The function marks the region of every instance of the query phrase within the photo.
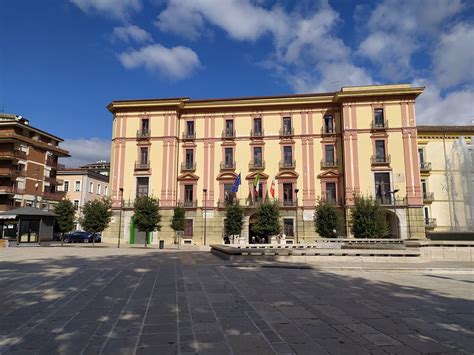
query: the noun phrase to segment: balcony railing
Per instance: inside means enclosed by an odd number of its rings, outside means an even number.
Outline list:
[[[431,162],[420,162],[420,171],[423,172],[427,172],[431,171]]]
[[[142,129],[141,130],[137,130],[137,134],[136,135],[138,139],[146,139],[150,138],[150,130]]]
[[[386,193],[388,194],[384,196],[378,196],[374,199],[381,205],[384,206],[388,206],[388,205],[392,206],[393,204],[392,195],[391,197],[390,193]]]
[[[236,163],[234,162],[228,163],[230,162],[221,162],[220,165],[220,169],[223,170],[235,170],[236,166]]]
[[[280,136],[283,137],[290,137],[294,135],[294,128],[292,127],[290,128],[288,128],[280,129]]]
[[[322,169],[327,168],[332,168],[337,167],[338,163],[337,160],[321,160],[321,167]]]
[[[50,166],[51,167],[57,167],[58,163],[56,162],[58,161],[53,158],[49,157],[46,160],[46,165]]]
[[[434,201],[434,193],[432,192],[423,192],[423,202],[426,203],[430,203]]]
[[[12,150],[8,151],[0,152],[0,159],[9,159],[7,160],[15,159],[19,159],[26,160],[27,158],[27,153],[23,151],[19,150]]]
[[[150,167],[150,163],[149,161],[145,162],[140,161],[136,161],[135,164],[135,170],[148,170]]]
[[[279,202],[280,207],[294,207],[298,206],[298,202],[296,198],[292,199],[285,199]]]
[[[57,191],[59,192],[43,192],[43,197],[46,199],[50,200],[54,200],[58,201],[64,198],[66,192],[62,192]]]
[[[222,131],[222,138],[225,139],[234,139],[236,136],[236,131],[234,130],[226,130]]]
[[[425,218],[424,221],[425,228],[434,228],[438,225],[437,224],[436,218]]]
[[[371,164],[374,165],[386,165],[391,163],[391,157],[390,155],[386,155],[384,156],[372,156],[371,159]]]
[[[382,130],[387,130],[385,129],[389,128],[388,122],[389,121],[385,120],[382,122],[371,122],[371,128],[373,131]]]
[[[197,208],[198,204],[198,201],[196,200],[183,200],[185,201],[181,201],[178,203],[180,207],[189,208]]]
[[[264,135],[264,131],[262,130],[256,131],[258,130],[251,130],[250,133],[250,137],[253,138],[262,138]]]
[[[9,194],[23,194],[25,191],[25,189],[14,186],[0,186],[0,195]]]
[[[332,135],[336,134],[336,130],[335,127],[322,127],[321,130],[321,135],[323,136]]]
[[[182,139],[185,140],[194,140],[195,138],[195,132],[183,132],[182,135]]]
[[[249,170],[256,170],[265,169],[265,161],[253,161],[249,162]]]
[[[279,163],[279,168],[282,169],[295,169],[296,165],[296,161],[294,160],[281,160]]]
[[[0,168],[0,176],[19,177],[23,177],[26,175],[26,171],[24,170],[18,170],[14,168],[8,167],[3,167],[5,168]]]
[[[181,164],[181,171],[195,171],[196,169],[196,162],[191,162],[193,163],[188,162],[184,162],[182,163]]]

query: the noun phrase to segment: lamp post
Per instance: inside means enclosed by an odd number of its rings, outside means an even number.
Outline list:
[[[118,242],[117,247],[120,248],[121,236],[122,217],[123,205],[123,188],[121,188],[119,189],[120,197],[120,206],[119,223],[118,240]]]
[[[297,187],[294,191],[296,196],[296,204],[295,220],[296,238],[296,244],[300,243],[299,242],[298,229],[298,194],[299,190]]]
[[[35,188],[34,204],[34,206],[32,207],[37,208],[38,196],[37,192],[39,185],[39,184],[37,181],[34,186]]]
[[[207,189],[203,189],[204,197],[204,245],[206,245],[206,236],[207,212]]]
[[[398,240],[399,236],[399,232],[398,217],[396,211],[396,193],[399,192],[399,189],[395,189],[392,191],[390,191],[390,193],[393,197],[393,208],[395,216],[396,228],[396,234],[395,235]]]

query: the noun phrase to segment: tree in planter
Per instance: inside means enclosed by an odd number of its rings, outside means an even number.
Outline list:
[[[235,235],[240,235],[243,225],[244,210],[242,206],[241,206],[238,201],[234,203],[226,203],[226,214],[224,226],[226,236]]]
[[[145,243],[145,247],[147,247],[147,240],[149,233],[156,230],[160,231],[161,227],[160,223],[161,221],[161,217],[159,204],[159,200],[155,198],[147,196],[138,197],[135,201],[134,206],[135,213],[132,217],[136,227],[139,231],[146,232]]]
[[[104,198],[102,199],[90,200],[85,203],[82,210],[82,218],[80,218],[80,223],[84,229],[89,232],[93,233],[92,240],[94,247],[95,245],[95,234],[103,232],[108,226],[112,217],[111,202],[110,198]]]
[[[61,233],[61,246],[63,246],[64,238],[64,234],[71,231],[75,228],[75,210],[72,202],[68,199],[65,199],[58,202],[54,207],[54,212],[57,216],[56,217],[56,224],[58,228]]]
[[[351,211],[351,219],[350,226],[352,234],[357,238],[384,238],[389,236],[389,226],[386,217],[386,213],[379,203],[368,197],[359,196],[355,198],[355,204]]]
[[[315,230],[321,237],[328,238],[337,238],[337,231],[340,227],[341,219],[340,214],[336,207],[332,204],[323,199],[319,199],[315,210],[314,217],[314,222]]]
[[[176,234],[179,232],[183,232],[185,228],[185,209],[182,207],[180,207],[179,206],[174,208],[174,212],[170,226],[175,232]],[[179,243],[179,238],[178,240],[178,245]]]
[[[266,201],[260,205],[257,211],[257,222],[253,226],[253,231],[260,236],[265,236],[268,240],[268,237],[272,235],[276,235],[281,233],[280,213],[277,201]]]

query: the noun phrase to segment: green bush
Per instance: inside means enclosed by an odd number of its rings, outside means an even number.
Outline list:
[[[315,210],[314,217],[314,222],[315,230],[321,237],[328,238],[337,238],[337,232],[340,228],[341,218],[340,213],[334,205],[330,203],[323,199],[319,199]]]
[[[368,197],[359,196],[355,198],[355,205],[351,210],[351,217],[350,226],[352,234],[357,238],[385,238],[389,236],[389,226],[386,217],[386,211],[381,207],[379,203]]]

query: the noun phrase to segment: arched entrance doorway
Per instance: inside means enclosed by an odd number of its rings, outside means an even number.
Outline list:
[[[255,232],[254,227],[254,226],[257,221],[257,214],[255,213],[249,217],[249,226],[248,233],[249,237],[248,239],[248,243],[253,244],[267,243],[268,241],[267,242],[266,236],[262,236]]]
[[[389,227],[389,237],[392,238],[399,239],[401,238],[400,229],[400,222],[398,216],[392,211],[386,210],[385,217]]]

